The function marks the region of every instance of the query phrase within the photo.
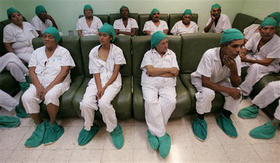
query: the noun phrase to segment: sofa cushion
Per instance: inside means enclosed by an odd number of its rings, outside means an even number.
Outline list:
[[[175,13],[173,14],[169,14],[169,30],[170,32],[172,28],[175,24],[177,22],[180,20],[182,20],[183,14],[181,13]],[[193,12],[191,19],[191,21],[193,21],[197,23],[198,21],[198,14],[194,13]]]
[[[19,84],[8,71],[4,70],[0,73],[0,89],[9,94],[12,96],[16,95],[20,90]]]
[[[233,28],[236,28],[243,32],[244,29],[255,22],[257,18],[256,18],[252,16],[241,13],[238,13],[235,17],[233,22],[232,25]]]

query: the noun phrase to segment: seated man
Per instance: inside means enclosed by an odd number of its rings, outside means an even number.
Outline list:
[[[168,26],[166,22],[167,21],[161,20],[160,19],[160,13],[158,9],[153,9],[150,14],[150,16],[151,20],[145,22],[144,26],[143,31],[146,35],[151,35],[156,32],[158,31],[162,31],[164,34],[168,34]]]
[[[220,115],[217,119],[217,123],[220,128],[228,135],[232,137],[237,137],[237,132],[230,118],[231,114],[236,112],[241,99],[241,90],[237,88],[241,82],[241,61],[239,55],[242,46],[244,42],[244,38],[242,33],[238,30],[233,28],[225,30],[222,36],[220,43],[220,47],[213,48],[208,50],[204,53],[196,71],[191,74],[191,80],[192,84],[196,87],[197,93],[195,94],[196,100],[196,106],[197,116],[194,120],[192,124],[193,132],[200,140],[204,141],[207,136],[207,124],[204,118],[204,114],[211,112],[212,102],[215,97],[215,91],[220,92],[225,98],[225,103]]]
[[[58,45],[58,43],[61,39],[59,33],[56,28],[52,27],[48,27],[43,34],[43,40],[44,46],[37,49],[33,53],[29,65],[30,76],[32,81],[32,83],[27,91],[23,94],[22,98],[22,102],[24,107],[26,111],[34,121],[36,125],[36,129],[35,130],[30,137],[26,140],[25,145],[27,147],[36,147],[42,144],[48,144],[52,143],[56,141],[63,135],[64,131],[63,127],[56,123],[56,116],[58,112],[59,104],[59,98],[63,93],[69,89],[71,81],[70,74],[70,68],[76,66],[68,50]],[[46,106],[50,118],[50,122],[42,121],[39,115],[40,111],[40,104],[43,100]]]
[[[208,21],[205,28],[204,27],[204,32],[206,33],[208,32],[221,33],[227,29],[231,28],[231,24],[229,19],[227,15],[223,14],[221,14],[221,7],[220,5],[216,3],[217,4],[212,5],[210,13],[210,17],[211,16]]]
[[[261,23],[259,32],[252,36],[249,41],[245,44],[245,48],[240,56],[241,58],[243,68],[244,67],[249,66],[247,71],[247,75],[240,87],[244,96],[249,96],[252,90],[254,85],[264,76],[274,72],[276,73],[280,71],[280,67],[279,63],[280,57],[280,38],[275,33],[276,28],[278,23],[272,18],[268,17]]]
[[[36,5],[35,11],[36,15],[33,18],[31,22],[31,23],[35,28],[39,35],[40,36],[42,36],[42,34],[48,27],[52,26],[58,29],[58,28],[54,19],[49,15],[48,15],[46,10],[44,6],[40,5],[38,5],[37,7]]]
[[[80,37],[84,36],[97,35],[100,28],[101,28],[103,24],[101,20],[98,17],[94,16],[93,15],[93,10],[91,6],[91,5],[88,4],[84,6],[84,16],[80,18],[79,19],[76,25],[76,29]]]
[[[12,52],[14,53],[22,60],[26,63],[28,63],[34,50],[32,44],[32,39],[39,36],[35,29],[31,24],[27,22],[23,22],[23,18],[20,12],[14,8],[9,8],[7,11],[8,18],[11,20],[11,23],[5,26],[3,32],[3,42],[8,52]]]
[[[145,117],[148,128],[147,133],[148,137],[148,141],[153,150],[159,150],[160,156],[164,158],[168,155],[169,151],[170,151],[171,139],[165,128],[170,117],[175,108],[176,102],[176,78],[179,72],[179,69],[175,54],[172,50],[168,49],[168,40],[163,32],[157,31],[152,35],[151,40],[151,50],[147,51],[145,54],[141,64],[142,73],[141,82],[143,96],[145,103]]]
[[[191,21],[192,13],[190,9],[186,9],[184,12],[182,19],[183,20],[178,21],[173,27],[171,31],[172,34],[174,35],[178,35],[186,33],[193,33],[198,32],[199,29],[197,24],[195,22]]]
[[[241,110],[238,114],[239,117],[246,119],[252,118],[256,118],[258,114],[259,109],[260,109],[264,108],[270,104],[275,100],[280,97],[280,81],[274,81],[272,82],[271,82],[261,90],[257,96],[252,100],[253,105],[252,105]],[[274,120],[270,122],[268,122],[250,131],[250,136],[254,138],[261,139],[269,139],[274,137],[276,133],[276,129],[280,127],[280,100],[278,106],[276,109],[274,115]]]
[[[132,36],[136,35],[137,29],[138,29],[138,25],[135,19],[129,17],[129,10],[127,6],[122,6],[120,9],[121,19],[118,19],[114,21],[114,28],[117,35],[120,34]]]
[[[253,24],[251,25],[246,28],[245,28],[243,33],[245,38],[245,42],[247,42],[255,33],[259,33],[260,24]],[[276,12],[272,13],[266,17],[270,17],[276,20],[279,25],[280,21],[280,12]]]

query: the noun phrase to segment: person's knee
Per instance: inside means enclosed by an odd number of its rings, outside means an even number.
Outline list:
[[[9,62],[6,66],[7,70],[9,70],[9,71],[18,67],[17,66],[15,63],[11,62]]]
[[[253,64],[249,67],[248,72],[248,73],[252,72],[250,73],[255,73],[259,71],[265,66],[259,64],[255,63],[256,64]],[[255,74],[255,75],[256,75],[257,74]]]
[[[208,88],[203,89],[200,93],[201,93],[202,101],[206,100],[207,101],[212,101],[215,97],[215,91],[212,90]]]
[[[27,91],[22,95],[21,99],[23,103],[31,103],[32,102],[32,98],[31,94]]]
[[[111,101],[110,101],[107,99],[102,98],[98,101],[98,105],[100,109],[107,108],[109,108],[111,105]]]
[[[56,92],[52,91],[50,91],[46,93],[45,98],[45,102],[43,102],[47,105],[50,104],[50,103],[55,105],[58,106],[59,104],[59,97]]]

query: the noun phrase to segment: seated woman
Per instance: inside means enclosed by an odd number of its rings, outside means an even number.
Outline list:
[[[89,81],[88,86],[81,102],[80,103],[81,114],[85,121],[84,123],[84,127],[81,131],[78,138],[78,144],[83,145],[87,144],[95,135],[99,129],[97,126],[93,125],[95,112],[99,109],[107,128],[106,130],[110,133],[113,143],[118,150],[124,145],[124,139],[122,130],[121,126],[117,123],[117,119],[115,111],[111,103],[114,98],[119,92],[121,88],[122,84],[121,75],[119,71],[121,65],[126,64],[125,58],[121,49],[112,43],[115,39],[115,32],[112,25],[105,23],[99,31],[99,38],[100,44],[92,49],[89,54],[89,72],[95,76]]]
[[[135,19],[129,17],[129,10],[127,6],[121,6],[120,10],[121,18],[114,21],[114,28],[117,35],[120,34],[133,36],[136,35],[137,29],[138,29],[138,25]]]
[[[3,42],[8,52],[12,52],[16,54],[20,59],[27,63],[28,63],[31,57],[31,55],[34,50],[32,44],[32,39],[39,36],[35,29],[31,24],[27,22],[23,22],[23,18],[20,12],[14,8],[9,8],[7,11],[8,18],[11,20],[11,23],[5,26],[3,32]]]
[[[56,116],[58,112],[59,104],[59,98],[63,93],[69,89],[71,81],[70,76],[70,68],[74,67],[75,64],[68,50],[58,45],[60,38],[59,33],[56,28],[52,27],[48,27],[43,34],[43,41],[45,46],[39,48],[34,51],[32,55],[31,59],[29,63],[29,70],[32,83],[27,91],[23,94],[22,99],[23,104],[27,112],[34,121],[36,125],[36,128],[31,137],[26,140],[25,145],[27,147],[36,147],[42,144],[48,144],[52,143],[56,141],[61,137],[64,132],[64,128],[56,123]],[[49,122],[42,121],[39,116],[40,108],[40,104],[43,100],[46,106],[50,118]]]

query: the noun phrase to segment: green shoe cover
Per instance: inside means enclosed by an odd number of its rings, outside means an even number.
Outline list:
[[[207,124],[205,120],[204,119],[202,120],[197,117],[196,117],[193,122],[192,124],[192,128],[194,133],[196,137],[203,141],[207,138]]]
[[[20,122],[19,118],[10,116],[0,116],[0,128],[9,128],[18,127],[20,124]]]
[[[32,134],[26,141],[24,145],[27,147],[36,147],[42,144],[43,142],[45,132],[46,128],[46,122],[43,121],[40,125],[37,125],[35,130]]]
[[[232,137],[237,137],[238,135],[236,129],[233,124],[231,119],[226,117],[222,114],[216,119],[217,121],[217,123],[220,128],[228,135]]]
[[[157,137],[151,134],[149,130],[147,128],[147,133],[148,137],[147,138],[150,145],[152,149],[157,150],[159,147],[159,141]]]
[[[93,137],[95,136],[99,129],[99,127],[94,125],[94,126],[91,127],[90,131],[85,130],[84,128],[80,131],[78,139],[78,143],[80,146],[85,145],[89,142],[90,142]]]
[[[24,92],[29,88],[30,84],[26,82],[20,82],[19,85],[20,85],[20,89]]]
[[[159,148],[159,152],[161,157],[163,158],[167,157],[167,156],[169,153],[171,145],[171,139],[168,133],[165,134],[165,135],[157,139],[159,139],[159,145],[160,143]]]
[[[258,114],[259,108],[257,106],[253,105],[249,106],[240,110],[238,114],[239,117],[245,119],[249,119],[256,118]]]
[[[274,137],[276,133],[277,127],[271,124],[273,123],[270,122],[269,122],[265,123],[265,124],[255,128],[251,130],[249,134],[250,134],[251,137],[258,139],[269,139]]]
[[[20,118],[28,118],[29,116],[26,112],[21,106],[22,106],[22,104],[18,104],[15,109],[16,113],[16,116]]]
[[[124,144],[124,138],[122,129],[120,125],[118,123],[117,127],[109,134],[111,135],[114,146],[118,149],[122,148],[122,147]]]
[[[46,130],[45,135],[43,141],[44,144],[47,145],[53,143],[59,139],[63,134],[64,132],[64,128],[56,123],[52,124],[51,124],[47,122],[46,125]]]

